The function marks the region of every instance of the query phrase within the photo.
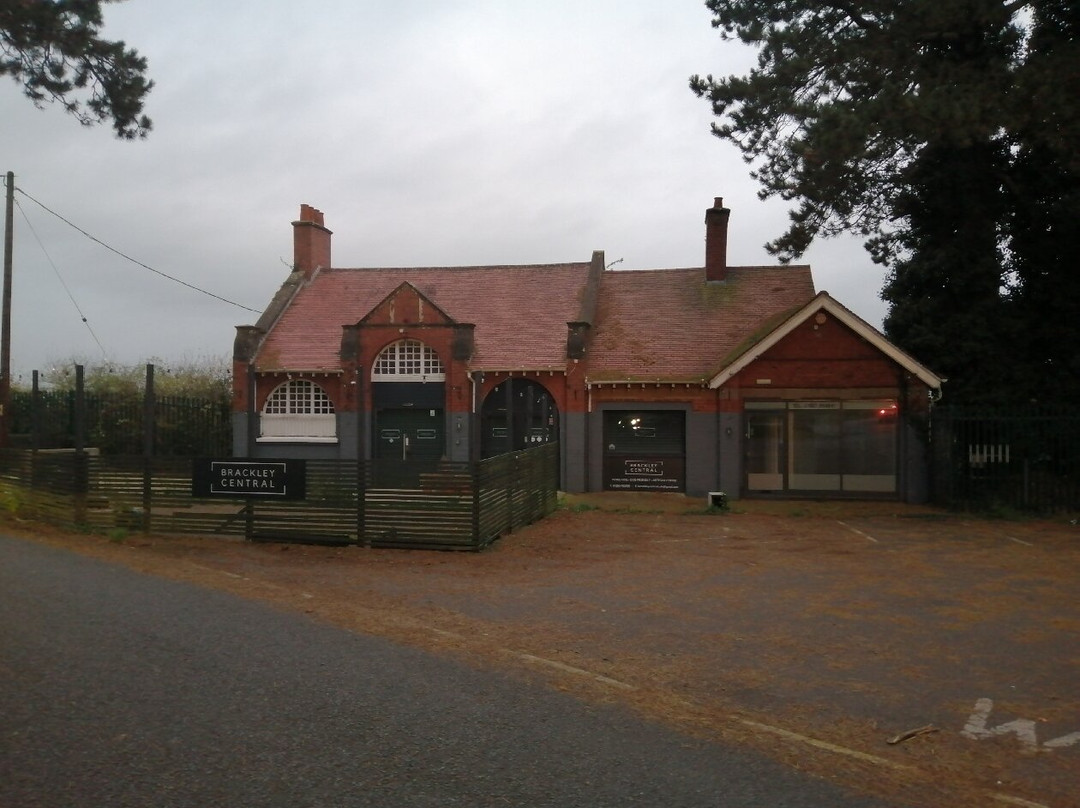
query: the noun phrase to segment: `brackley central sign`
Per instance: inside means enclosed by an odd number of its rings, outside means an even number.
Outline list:
[[[195,461],[192,478],[192,496],[197,497],[261,497],[283,499],[304,499],[306,492],[306,463],[302,460],[228,460],[200,459]]]

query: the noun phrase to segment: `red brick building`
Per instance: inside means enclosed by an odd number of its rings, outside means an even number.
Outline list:
[[[294,226],[295,268],[255,326],[238,326],[234,354],[236,455],[262,457],[443,459],[464,461],[558,440],[564,490],[640,489],[684,491],[693,495],[722,490],[730,496],[877,496],[916,501],[924,498],[926,473],[921,426],[941,380],[824,292],[815,293],[809,266],[728,267],[726,257],[729,212],[719,199],[706,213],[706,265],[690,269],[606,270],[602,251],[579,263],[508,266],[405,268],[337,268],[331,262],[331,235],[320,212],[304,204]]]

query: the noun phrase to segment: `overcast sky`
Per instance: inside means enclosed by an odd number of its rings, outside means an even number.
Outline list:
[[[720,39],[701,0],[395,0],[228,0],[130,0],[106,8],[105,36],[123,40],[147,58],[155,86],[146,105],[155,127],[146,141],[118,142],[108,126],[85,128],[55,105],[38,111],[10,79],[0,79],[0,171],[15,171],[16,187],[99,240],[150,267],[260,312],[290,271],[293,222],[303,202],[322,210],[333,235],[334,266],[482,265],[586,261],[597,248],[621,269],[701,266],[704,261],[704,212],[719,195],[732,210],[728,260],[734,265],[776,263],[761,246],[787,227],[785,204],[761,201],[737,150],[711,135],[709,106],[687,89],[690,74],[745,72],[754,62],[751,51]],[[16,193],[12,360],[17,381],[61,361],[177,362],[230,356],[235,325],[253,323],[258,315],[175,284],[112,253]],[[814,267],[815,283],[878,328],[886,308],[878,296],[885,274],[855,238],[820,242],[803,259]]]

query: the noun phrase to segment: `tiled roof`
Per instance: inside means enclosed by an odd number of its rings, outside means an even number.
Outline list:
[[[587,359],[589,381],[655,381],[704,382],[718,372],[734,350],[771,318],[802,306],[815,296],[809,265],[729,268],[725,282],[705,283],[703,269],[636,270],[604,271],[600,285],[598,315]]]
[[[566,361],[567,322],[577,320],[591,264],[587,262],[544,265],[432,268],[324,269],[303,285],[271,329],[255,360],[258,369],[339,370],[342,326],[355,324],[403,282],[408,282],[459,323],[475,323],[475,354],[469,366],[482,370],[532,370],[565,369]]]

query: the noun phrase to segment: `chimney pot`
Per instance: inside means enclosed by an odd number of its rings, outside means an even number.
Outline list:
[[[328,268],[331,264],[331,240],[332,232],[325,228],[323,213],[309,205],[301,204],[299,220],[293,222],[294,236],[294,271],[302,272],[308,279],[318,267]]]
[[[714,206],[706,212],[705,218],[706,230],[706,243],[705,272],[707,281],[722,281],[726,279],[727,269],[727,246],[728,224],[731,211],[723,206],[723,197],[715,197]]]

